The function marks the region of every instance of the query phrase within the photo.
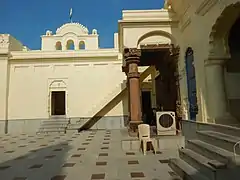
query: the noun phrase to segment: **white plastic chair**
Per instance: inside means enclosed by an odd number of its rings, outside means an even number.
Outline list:
[[[149,143],[150,142],[153,148],[154,153],[156,154],[155,139],[150,138],[150,126],[147,124],[141,124],[139,125],[138,126],[139,137],[140,143],[140,148],[141,150],[141,145],[143,145],[143,154],[146,155],[147,147],[147,143]]]

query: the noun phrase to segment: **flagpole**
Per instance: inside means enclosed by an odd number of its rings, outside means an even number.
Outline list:
[[[70,19],[71,24],[73,22],[72,19],[73,9],[71,7],[69,15]]]

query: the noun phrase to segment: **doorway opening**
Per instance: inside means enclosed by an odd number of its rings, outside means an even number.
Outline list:
[[[153,125],[152,124],[152,123],[154,120],[152,109],[151,95],[151,91],[142,91],[141,98],[142,96],[142,119],[145,124]]]
[[[146,105],[148,108],[144,107],[146,103],[147,95],[143,95],[146,99],[143,100],[142,107],[142,115],[144,115],[144,111],[150,111],[148,117],[148,122],[150,121],[151,126],[156,126],[156,120],[155,115],[156,117],[155,111],[171,111],[176,113],[176,122],[178,118],[177,109],[176,105],[180,98],[178,82],[178,75],[177,62],[171,52],[170,49],[160,45],[158,46],[145,45],[141,47],[142,52],[139,66],[154,66],[157,72],[155,77],[152,77],[151,82],[155,82],[155,90],[156,94],[155,98],[155,103],[154,107],[151,107],[151,100],[149,105]],[[150,97],[151,99],[151,94]]]
[[[52,91],[51,94],[51,115],[53,116],[62,115],[66,115],[66,92],[64,91]]]
[[[227,77],[229,78],[228,81],[231,82],[235,82],[233,83],[238,84],[240,83],[240,79],[238,78],[236,78],[240,76],[240,45],[239,47],[240,35],[239,33],[240,29],[240,16],[235,22],[231,28],[228,38],[229,51],[231,56],[231,59],[227,61],[226,65]],[[240,101],[240,93],[237,94],[231,93],[228,94],[235,94],[230,96],[232,97],[228,97],[229,109],[232,116],[240,121],[240,113],[239,109]],[[228,86],[227,84],[226,88],[228,91],[229,92],[235,92],[232,90],[234,86]],[[240,87],[235,85],[235,88]],[[239,93],[239,88],[238,91]]]

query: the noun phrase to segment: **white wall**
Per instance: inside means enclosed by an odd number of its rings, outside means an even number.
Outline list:
[[[119,48],[119,44],[118,37],[119,39],[118,34],[118,33],[114,33],[114,48],[117,49]]]
[[[161,31],[167,32],[171,34],[172,30],[172,28],[170,26],[166,27],[158,26],[160,27],[155,27],[141,26],[143,27],[139,27],[133,28],[135,27],[124,28],[124,32],[123,43],[124,46],[130,48],[136,48],[138,45],[138,40],[144,35],[151,32],[160,30]],[[158,38],[154,40],[156,41],[154,42],[152,40],[151,38],[151,43],[161,43],[161,42],[165,43],[166,41],[166,39],[163,35],[162,37],[158,35]]]
[[[196,71],[197,89],[199,112],[197,119],[199,121],[206,122],[209,118],[207,110],[208,102],[207,103],[208,97],[206,85],[206,80],[207,78],[205,72],[204,61],[208,58],[211,46],[209,45],[210,39],[210,35],[217,20],[221,15],[222,11],[229,5],[237,2],[237,0],[230,0],[226,2],[220,1],[216,1],[213,5],[208,4],[203,0],[198,1],[189,3],[189,2],[185,0],[179,1],[172,1],[174,11],[178,13],[179,17],[179,21],[180,39],[179,44],[181,49],[180,60],[180,71],[183,71],[185,67],[185,60],[184,56],[186,51],[188,47],[192,48],[194,52],[195,67]],[[227,78],[229,86],[228,88],[228,93],[237,95],[236,94],[234,89],[239,89],[238,85],[234,84],[236,76],[229,75]],[[181,85],[181,93],[183,97],[187,97],[186,77],[183,77]]]
[[[67,117],[88,117],[94,115],[89,113],[92,107],[108,96],[111,92],[125,80],[125,75],[121,70],[121,62],[111,61],[82,62],[80,61],[62,61],[56,59],[56,61],[45,61],[37,60],[19,61],[15,60],[11,61],[10,72],[9,105],[9,119],[22,119],[45,118],[49,118],[49,82],[57,79],[62,80],[66,83],[67,87],[66,89],[67,93]],[[107,114],[116,116],[123,115],[123,111],[122,102]]]
[[[6,57],[0,57],[0,88],[0,120],[5,120],[7,117],[7,101],[8,91],[7,93],[8,87],[7,89],[8,83],[8,58]]]

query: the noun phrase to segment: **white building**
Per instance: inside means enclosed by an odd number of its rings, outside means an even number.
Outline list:
[[[42,50],[30,50],[8,34],[0,34],[0,82],[0,108],[1,132],[10,132],[35,131],[40,127],[40,122],[56,115],[62,115],[67,118],[96,118],[87,127],[94,125],[97,128],[122,128],[126,126],[126,121],[130,120],[130,124],[139,124],[143,113],[149,114],[150,109],[162,106],[163,110],[177,111],[176,101],[181,101],[184,119],[195,119],[201,122],[209,122],[233,125],[239,123],[240,116],[238,108],[240,103],[240,92],[239,48],[237,44],[239,37],[239,19],[240,5],[238,0],[218,1],[201,0],[192,2],[185,0],[167,0],[165,4],[166,9],[152,10],[139,10],[123,11],[122,18],[119,22],[119,31],[114,36],[114,49],[103,49],[99,48],[98,40],[99,36],[95,29],[90,32],[87,28],[78,23],[68,23],[58,28],[55,34],[49,30],[42,37]],[[167,64],[171,64],[171,68],[167,68]],[[122,66],[128,77],[122,71]],[[167,82],[163,83],[164,78]]]

